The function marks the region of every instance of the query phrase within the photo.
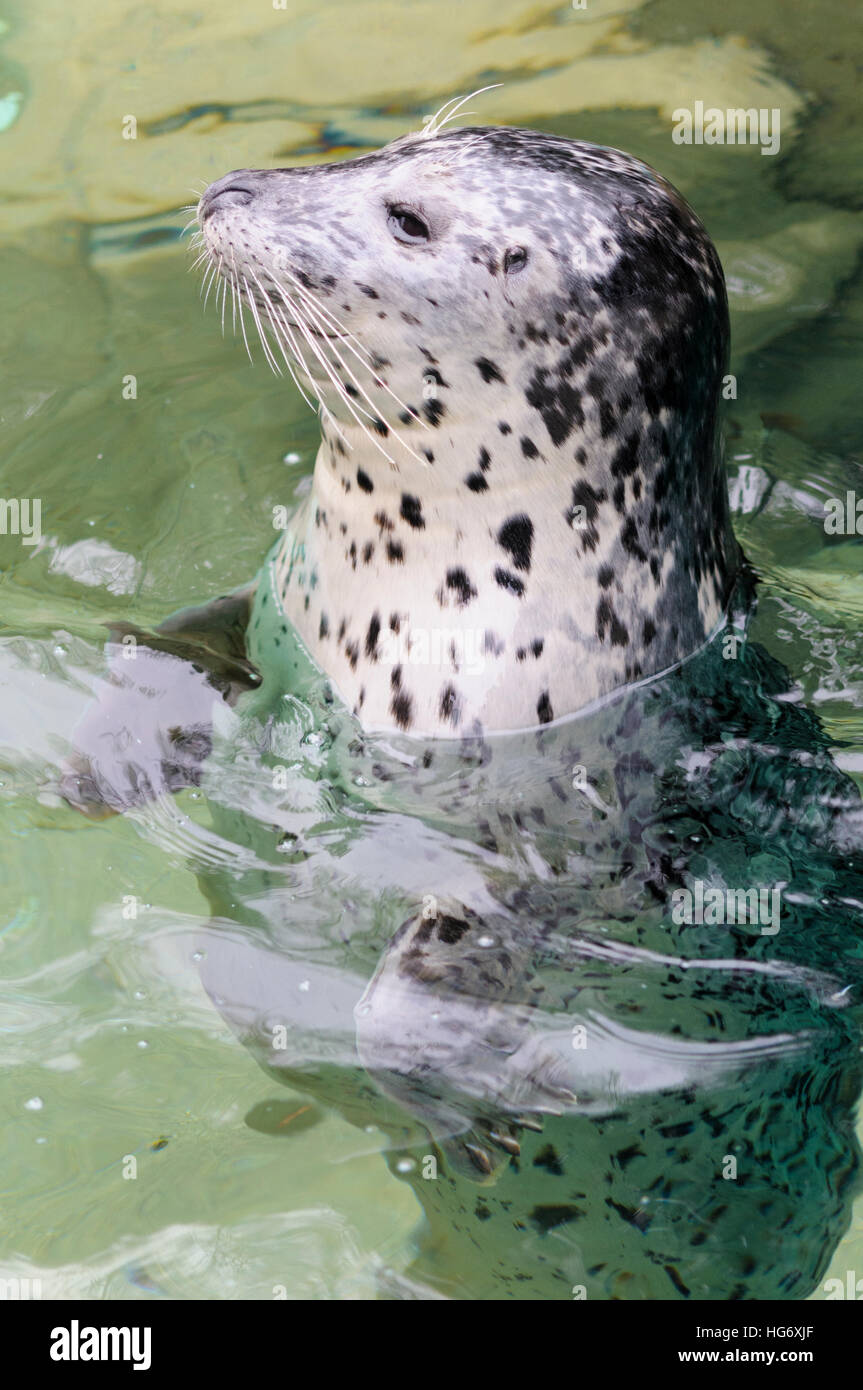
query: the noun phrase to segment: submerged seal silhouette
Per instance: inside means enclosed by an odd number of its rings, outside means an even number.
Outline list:
[[[322,436],[311,489],[292,518],[258,585],[249,653],[264,673],[285,619],[365,728],[444,736],[533,727],[572,713],[613,689],[669,667],[699,648],[721,620],[739,559],[729,520],[717,417],[729,335],[722,269],[705,230],[680,195],[650,168],[624,153],[530,130],[488,127],[406,136],[377,153],[330,166],[232,172],[208,187],[197,208],[206,259],[244,327],[247,307],[273,368],[285,367],[319,401]]]

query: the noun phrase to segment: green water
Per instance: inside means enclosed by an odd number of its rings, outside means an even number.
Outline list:
[[[728,451],[738,534],[763,579],[754,636],[789,669],[822,721],[837,764],[860,780],[863,772],[863,597],[859,539],[824,536],[823,499],[863,487],[858,391],[863,352],[862,210],[858,184],[863,128],[853,86],[860,47],[851,13],[837,3],[802,14],[783,5],[594,4],[541,11],[526,3],[291,3],[283,11],[217,2],[203,9],[176,3],[125,12],[39,1],[3,9],[0,114],[4,199],[0,212],[2,496],[42,499],[42,543],[0,535],[0,722],[3,871],[0,887],[0,1110],[5,1138],[0,1275],[41,1276],[45,1296],[267,1298],[283,1286],[290,1297],[376,1298],[384,1269],[405,1270],[419,1204],[380,1157],[384,1134],[268,1079],[207,998],[195,958],[211,910],[196,870],[195,826],[211,826],[203,793],[182,792],[176,821],[137,814],[89,822],[63,805],[49,787],[103,668],[100,625],[119,616],[144,626],[250,579],[272,541],[272,506],[289,501],[313,462],[317,428],[299,397],[220,333],[212,304],[203,316],[178,211],[205,182],[230,169],[342,157],[399,136],[451,96],[498,80],[505,85],[481,98],[476,120],[525,123],[627,149],[656,166],[686,193],[717,242],[729,282],[737,398],[728,404]],[[782,149],[775,158],[750,148],[675,146],[671,110],[692,103],[781,108]],[[859,1200],[828,1274],[863,1273],[863,1203]],[[379,929],[399,924],[382,879]],[[126,116],[137,117],[137,140],[122,139]],[[321,908],[322,933],[339,917]]]

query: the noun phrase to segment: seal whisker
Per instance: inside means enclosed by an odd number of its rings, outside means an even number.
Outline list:
[[[204,299],[203,306],[204,310],[206,310],[207,302],[214,283],[218,281],[221,269],[222,262],[222,258],[220,255],[215,274],[210,279]]]
[[[206,301],[205,293],[208,296],[213,283],[217,275],[217,267],[215,262],[211,262],[202,280],[198,297],[203,298],[203,307],[206,308]]]
[[[267,360],[275,374],[282,375],[281,369],[276,360],[268,343],[252,293],[244,276],[243,283],[248,304],[258,331],[264,353]]]
[[[366,401],[375,409],[375,404],[368,392],[364,389],[356,376],[344,360],[336,347],[330,341],[330,349],[334,354],[345,372],[350,378],[355,387],[360,391]],[[426,422],[422,421],[419,416],[393,393],[375,373],[376,381],[380,381],[380,385],[388,392],[402,409],[427,428]],[[397,431],[392,431],[409,452],[413,452]],[[308,302],[305,306],[308,312],[314,317],[314,307]],[[414,454],[415,459],[422,463],[426,462]],[[345,344],[349,351],[351,350],[350,344]],[[301,301],[304,297],[300,290]],[[370,366],[363,361],[363,365]],[[370,418],[376,418],[378,411],[375,416]]]
[[[222,284],[221,331],[224,338],[225,328],[225,314],[228,285],[228,280],[223,276]]]
[[[294,335],[291,325],[285,318],[278,306],[272,304],[273,310],[282,325],[291,349],[307,379],[311,382],[312,378],[301,348]],[[347,438],[335,418],[319,395],[316,414],[321,418],[325,418],[346,447],[352,451],[354,446]],[[297,310],[282,290],[278,287],[291,313],[297,314]],[[297,383],[301,393],[311,409],[315,409],[299,382]],[[297,324],[300,320],[298,315]]]
[[[294,281],[297,294],[309,309],[317,309],[318,313],[342,330],[345,339],[344,346],[347,351],[352,352],[355,357],[374,374],[376,382],[393,400],[398,406],[426,430],[431,427],[383,381],[375,370],[371,356],[355,336],[342,326],[337,318],[308,291],[287,271],[286,275]],[[342,363],[355,385],[360,385],[346,365]],[[366,399],[372,403],[370,397],[366,394]],[[357,348],[351,345],[356,342]]]
[[[389,454],[367,430],[356,411],[361,411],[372,423],[380,417],[376,414],[372,415],[360,406],[355,407],[348,397],[344,386],[331,364],[318,349],[310,335],[310,326],[304,318],[297,303],[288,300],[280,286],[274,281],[275,288],[282,296],[290,309],[297,317],[298,325],[327,373],[343,403],[377,449],[388,461],[395,470],[398,466]],[[344,369],[374,410],[374,403],[347,367],[335,348],[330,346]],[[423,467],[427,466],[426,462],[415,453],[397,431],[393,431],[394,436],[410,455]]]
[[[371,370],[372,358],[370,352],[364,346],[347,328],[308,288],[302,285],[298,278],[287,270],[283,273],[292,283],[296,292],[304,299],[316,307],[319,312],[346,338],[350,339],[356,344],[359,351],[367,359],[367,363]]]
[[[285,331],[289,332],[287,323],[280,325],[277,319],[278,311],[257,276],[253,272],[253,276],[263,297],[264,307],[271,324],[274,336],[291,377],[306,404],[310,409],[314,409],[314,405],[307,395],[298,377],[285,347],[284,336]],[[295,352],[295,348],[293,336],[289,334],[288,345]],[[301,354],[295,353],[302,361]]]
[[[451,107],[455,108],[455,104],[470,99],[470,95],[462,98],[456,97],[452,97],[445,102],[433,115],[424,121],[424,128],[421,133],[425,137],[432,137],[437,134],[440,127],[439,123],[443,117],[444,113]]]
[[[235,279],[231,277],[230,282],[232,297],[232,331],[235,336],[236,334],[236,320],[237,312],[236,305],[237,293]]]
[[[309,376],[304,357],[290,330],[290,326],[284,319],[279,309],[275,304],[271,304],[272,313],[280,326],[282,335],[285,337],[289,351],[301,365],[301,369]],[[305,403],[313,412],[321,408],[320,400],[316,408],[314,401],[310,399],[292,363],[288,352],[280,339],[280,347],[292,378]]]
[[[371,444],[387,460],[394,471],[399,471],[398,464],[383,447],[377,437],[373,435],[360,417],[346,392],[331,363],[327,360],[304,319],[296,304],[291,304],[284,295],[283,291],[278,287],[290,309],[296,314],[298,326],[320,364],[329,378],[343,404]]]
[[[469,93],[460,98],[452,98],[443,105],[427,124],[425,129],[420,133],[426,137],[432,137],[438,134],[445,124],[454,118],[464,104],[477,96],[494,89],[502,87],[504,83],[495,83]],[[443,113],[452,105],[452,110],[444,117]]]
[[[291,377],[308,408],[315,412],[316,406],[307,394],[292,363],[283,339],[284,335],[289,333],[289,326],[284,321],[277,307],[270,302],[268,313],[274,325],[274,332],[281,352]],[[288,346],[308,376],[302,355],[294,341],[289,338]]]
[[[249,346],[245,328],[243,309],[243,296],[240,288],[234,253],[232,247],[233,275],[236,282],[237,294],[237,301],[239,312],[239,316],[242,334],[250,362],[254,362],[252,356]]]
[[[355,406],[348,396],[344,385],[334,367],[316,341],[314,332],[305,317],[299,305],[295,302],[289,302],[286,297],[285,302],[296,317],[298,326],[335,389],[342,402],[354,417],[355,421],[362,426],[359,411],[369,420],[373,421],[376,417],[359,404]]]

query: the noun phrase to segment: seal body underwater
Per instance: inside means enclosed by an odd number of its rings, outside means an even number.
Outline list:
[[[813,1289],[847,1223],[857,1166],[852,1114],[859,1088],[860,813],[855,788],[833,765],[818,722],[792,700],[788,676],[744,637],[749,584],[729,522],[717,416],[729,325],[722,272],[707,234],[675,189],[630,156],[530,130],[433,130],[367,156],[327,167],[229,173],[204,192],[198,213],[207,261],[244,334],[253,323],[269,360],[319,401],[322,439],[313,477],[249,596],[228,604],[230,643],[198,612],[188,626],[197,741],[203,748],[201,670],[246,715],[235,756],[214,756],[201,768],[220,844],[199,869],[214,915],[201,974],[217,1006],[269,1072],[389,1136],[393,1173],[413,1185],[428,1233],[402,1295],[478,1298],[802,1298]],[[245,770],[283,758],[284,696],[301,690],[321,743],[312,781],[285,804]],[[671,918],[672,896],[698,886],[784,892],[780,930],[750,917],[693,924]],[[196,777],[154,737],[145,793]],[[92,759],[82,798],[120,806],[133,793],[108,794],[118,770]],[[182,617],[152,643],[159,669],[183,673]],[[734,620],[735,660],[727,660],[722,630]],[[238,612],[247,613],[246,653],[237,650]],[[325,961],[309,922],[334,949]],[[293,1041],[285,1052],[272,1043],[276,1027]]]

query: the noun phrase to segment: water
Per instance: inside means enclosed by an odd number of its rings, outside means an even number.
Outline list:
[[[841,7],[814,19],[779,6],[599,6],[537,18],[525,4],[388,7],[352,2],[249,15],[219,2],[202,17],[175,4],[130,29],[89,5],[70,16],[47,2],[9,19],[0,92],[7,193],[0,246],[4,347],[2,495],[42,500],[42,543],[0,536],[2,813],[3,1195],[16,1217],[3,1235],[2,1273],[41,1277],[46,1295],[310,1298],[494,1294],[493,1259],[549,1277],[549,1297],[585,1284],[591,1297],[678,1296],[682,1253],[694,1285],[716,1267],[754,1292],[794,1298],[863,1267],[862,1207],[852,1208],[857,1078],[853,991],[859,969],[859,882],[839,832],[855,835],[854,797],[826,768],[824,748],[852,781],[863,771],[860,539],[824,535],[823,501],[863,486],[856,391],[863,351],[859,195],[860,118],[851,99],[855,37]],[[651,732],[616,734],[617,754],[681,745],[685,729],[705,746],[745,736],[746,828],[729,816],[742,766],[728,747],[703,778],[686,779],[669,751],[661,798],[633,809],[601,741],[622,709],[466,765],[453,752],[416,766],[409,741],[358,740],[307,671],[282,705],[255,691],[221,716],[204,784],[101,821],[74,813],[53,792],[72,734],[101,688],[106,621],[152,626],[171,611],[248,582],[273,540],[272,506],[289,503],[311,468],[317,432],[299,397],[220,335],[176,238],[191,188],[233,167],[341,157],[396,137],[449,97],[499,79],[506,86],[481,98],[480,119],[524,122],[624,148],[656,165],[686,193],[717,241],[729,281],[737,397],[728,404],[729,468],[738,534],[763,581],[749,636],[791,675],[788,681],[751,644],[737,665],[708,652],[676,682],[626,702]],[[500,1068],[462,1072],[462,1085],[373,1091],[356,1056],[354,1010],[393,932],[430,897],[474,908],[468,944],[491,960],[487,1036],[533,1047],[564,1116],[522,1133],[522,1173],[505,1165],[483,1185],[464,1145],[481,1146]],[[707,1119],[668,1142],[709,1158],[712,1184],[652,1144],[614,1169],[613,1198],[635,1218],[590,1204],[591,1183],[638,1132],[688,1126],[684,1075],[658,1100],[640,1092],[625,1027],[661,1034],[651,1053],[671,1069],[710,1065],[674,1052],[674,1038],[706,1039],[719,1006],[728,1040],[772,1038],[772,1051],[720,1066],[705,1109],[724,1126],[714,1151]],[[726,928],[674,929],[644,892],[670,825],[685,845],[691,872],[721,882],[790,883],[779,936]],[[673,145],[670,112],[699,94],[708,104],[781,107],[782,151]],[[595,1027],[620,1078],[614,1119],[602,1079],[573,1086],[572,1029]],[[445,1188],[422,1174],[430,1131],[452,1169],[482,1251],[457,1235]],[[785,963],[788,975],[715,973],[701,995],[668,956]],[[608,1221],[636,1275],[628,1289],[589,1269]],[[796,1215],[788,1236],[748,1270],[739,1238],[755,1222],[778,1230],[785,1207]],[[727,1153],[752,1172],[723,1216],[710,1203]],[[503,1231],[498,1205],[527,1193],[528,1244]],[[434,1256],[412,1243],[422,1203],[448,1235]],[[366,1060],[394,1063],[391,1034],[360,1026]],[[525,1017],[525,992],[539,965],[549,992],[541,1013]],[[571,786],[573,767],[594,768],[600,809]],[[639,1264],[647,1230],[676,1276]],[[519,965],[505,994],[495,968],[504,949]],[[703,1263],[683,1241],[696,1221],[707,1231]],[[704,689],[720,693],[713,716],[687,712]],[[819,804],[826,785],[845,819],[837,830]],[[541,807],[544,824],[509,818],[523,805]],[[633,814],[644,832],[630,860],[626,832]],[[121,139],[126,113],[137,114],[138,140]],[[368,998],[375,1010],[391,982],[382,974]],[[804,1271],[797,1286],[777,1287],[790,1264]],[[287,1047],[273,1047],[273,1023],[285,1026]],[[781,1035],[807,1035],[796,1052]]]

